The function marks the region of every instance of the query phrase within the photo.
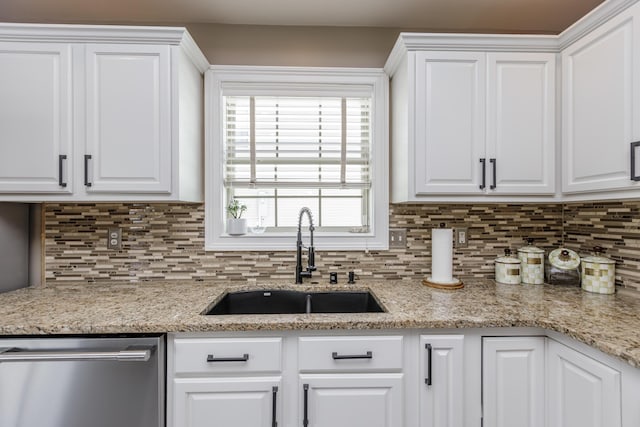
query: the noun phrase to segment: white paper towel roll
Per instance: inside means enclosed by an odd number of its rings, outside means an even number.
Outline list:
[[[452,276],[453,262],[453,231],[449,228],[434,228],[432,231],[432,272],[431,281],[438,283],[451,283],[455,281]]]

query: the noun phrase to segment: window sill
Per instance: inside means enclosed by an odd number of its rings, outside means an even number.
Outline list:
[[[240,236],[232,236],[224,234],[216,236],[206,237],[205,251],[295,251],[296,247],[296,232],[283,234],[248,234]],[[370,233],[315,233],[314,238],[314,246],[317,251],[326,251],[331,250],[340,251],[388,250],[388,240],[376,236]],[[309,234],[307,230],[303,230],[303,245],[309,245]],[[386,237],[386,233],[381,233]]]

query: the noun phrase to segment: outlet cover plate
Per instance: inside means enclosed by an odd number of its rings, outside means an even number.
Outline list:
[[[107,236],[107,248],[110,250],[121,250],[122,246],[122,228],[109,228]]]
[[[464,248],[468,247],[468,242],[469,238],[468,229],[466,228],[456,228],[455,231],[455,247],[458,248]]]

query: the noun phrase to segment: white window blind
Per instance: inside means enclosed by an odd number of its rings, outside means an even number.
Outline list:
[[[358,189],[366,191],[371,187],[370,98],[331,97],[224,96],[224,147],[225,165],[224,184],[227,189],[241,188],[291,189],[295,188],[340,189]]]

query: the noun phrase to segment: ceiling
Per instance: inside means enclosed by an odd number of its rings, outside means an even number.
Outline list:
[[[559,33],[602,2],[602,0],[0,0],[0,21],[11,22],[74,23],[171,24],[204,23],[266,25],[338,26],[361,27],[394,27],[430,31]]]

